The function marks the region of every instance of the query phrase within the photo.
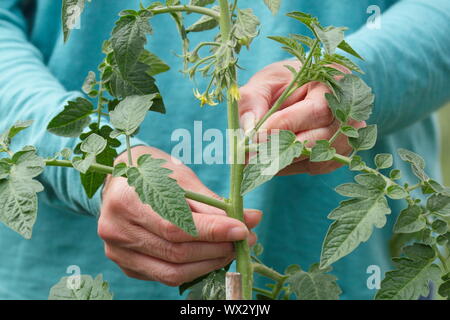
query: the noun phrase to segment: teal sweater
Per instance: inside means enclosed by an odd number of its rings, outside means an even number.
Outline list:
[[[263,23],[260,37],[254,43],[250,51],[243,50],[239,80],[242,85],[256,72],[271,63],[289,57],[265,36],[307,32],[299,23],[283,16],[288,11],[300,10],[318,16],[324,25],[349,26],[348,40],[366,60],[361,65],[366,73],[365,79],[377,95],[375,111],[370,121],[379,125],[379,141],[375,149],[364,154],[368,161],[378,152],[393,152],[401,146],[423,154],[428,164],[428,173],[435,178],[440,178],[437,129],[432,113],[450,99],[450,1],[446,0],[322,0],[284,0],[280,16],[273,17],[260,0],[240,0],[242,6],[252,6]],[[50,135],[45,129],[49,120],[62,109],[65,101],[81,96],[79,89],[88,71],[94,70],[102,58],[101,45],[107,39],[120,10],[137,6],[140,1],[95,0],[88,4],[79,30],[74,30],[68,43],[63,45],[60,18],[61,1],[51,0],[28,1],[0,0],[0,131],[18,120],[35,119],[33,127],[18,137],[16,147],[31,143],[37,146],[42,156],[49,156],[65,147],[74,147],[77,141]],[[0,224],[0,299],[45,299],[51,286],[65,273],[68,266],[78,264],[83,274],[104,274],[118,299],[163,299],[178,298],[177,288],[127,278],[116,265],[104,256],[103,245],[96,232],[100,198],[98,194],[90,201],[83,193],[76,170],[49,167],[40,178],[47,190],[39,195],[39,212],[32,240],[25,240]],[[277,178],[246,197],[246,207],[264,209],[265,216],[257,231],[265,249],[262,260],[280,271],[294,262],[305,268],[319,260],[322,240],[330,223],[326,216],[342,199],[333,190],[338,184],[351,181],[353,174],[344,168],[327,175],[317,176],[301,175]],[[151,20],[156,34],[149,40],[149,48],[172,66],[172,71],[157,77],[168,111],[168,115],[150,114],[135,143],[146,143],[169,152],[177,142],[171,141],[171,133],[178,128],[184,128],[192,132],[195,120],[203,120],[203,130],[213,128],[226,129],[226,111],[223,106],[200,109],[192,94],[192,84],[178,73],[182,65],[174,53],[180,53],[179,36],[169,17],[159,16]],[[403,204],[393,202],[393,213],[384,229],[375,231],[371,239],[334,266],[334,272],[338,277],[346,299],[370,299],[375,292],[367,288],[367,266],[378,265],[383,273],[391,268],[388,246],[393,224]],[[226,194],[228,187],[227,166],[199,164],[191,166],[206,185],[221,194]],[[366,9],[374,3],[382,9],[381,29],[371,29],[364,26],[369,16]],[[405,165],[396,158],[396,165],[405,172],[404,179],[416,182]],[[194,43],[201,37],[193,36]]]

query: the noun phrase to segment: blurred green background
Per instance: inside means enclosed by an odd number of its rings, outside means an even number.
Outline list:
[[[441,139],[442,149],[441,160],[444,178],[445,185],[450,187],[450,104],[449,104],[439,112],[439,118],[441,126]]]

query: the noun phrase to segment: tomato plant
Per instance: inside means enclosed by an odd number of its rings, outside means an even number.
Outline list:
[[[303,12],[290,12],[287,18],[296,20],[310,29],[312,37],[298,34],[270,37],[303,65],[299,70],[287,65],[293,79],[267,114],[249,132],[243,132],[239,125],[238,112],[239,93],[238,78],[239,55],[243,47],[250,47],[258,32],[260,22],[251,9],[240,9],[237,0],[190,0],[189,4],[181,4],[179,0],[167,0],[166,3],[154,2],[146,7],[141,4],[139,10],[126,10],[121,12],[109,39],[103,45],[104,58],[96,72],[90,71],[81,89],[98,104],[83,98],[68,102],[64,109],[50,121],[47,128],[51,133],[64,137],[79,138],[80,142],[74,150],[65,149],[51,158],[40,157],[34,146],[26,146],[14,153],[9,146],[14,136],[31,125],[32,121],[18,122],[0,136],[0,152],[7,155],[0,159],[0,221],[26,238],[30,239],[37,212],[37,193],[44,191],[37,178],[49,165],[71,168],[80,171],[82,186],[90,198],[100,189],[108,175],[126,178],[141,200],[161,216],[191,235],[196,236],[196,229],[186,197],[224,210],[229,217],[243,221],[243,199],[246,194],[267,182],[296,158],[304,156],[315,162],[336,161],[359,173],[354,181],[338,186],[335,191],[348,198],[328,215],[332,222],[324,240],[320,261],[304,271],[297,265],[291,266],[282,274],[263,264],[258,257],[263,248],[258,244],[251,251],[246,241],[235,242],[237,276],[224,267],[180,287],[180,293],[190,289],[190,297],[206,299],[225,299],[226,280],[238,290],[233,293],[234,298],[252,299],[255,293],[258,299],[338,299],[341,291],[331,273],[333,264],[353,251],[370,237],[375,228],[383,228],[391,211],[387,199],[403,201],[406,207],[400,214],[394,228],[394,234],[403,236],[399,244],[404,249],[393,260],[396,269],[387,273],[375,299],[416,299],[429,293],[429,282],[437,283],[440,296],[450,298],[449,248],[450,190],[426,175],[424,161],[419,155],[404,149],[397,150],[401,159],[409,163],[418,181],[400,184],[401,172],[393,168],[392,154],[379,154],[374,158],[375,167],[368,166],[359,152],[373,148],[377,138],[376,124],[357,129],[347,124],[352,120],[364,121],[369,119],[374,102],[373,90],[355,74],[363,72],[356,63],[335,51],[339,49],[358,59],[363,59],[344,39],[345,27],[321,26],[317,18]],[[152,33],[151,18],[165,13],[172,17],[181,37],[185,72],[190,78],[199,75],[209,79],[208,87],[195,89],[195,95],[203,106],[226,102],[228,111],[228,128],[239,134],[231,134],[230,195],[220,200],[182,189],[170,176],[171,171],[162,167],[163,161],[147,155],[132,159],[130,138],[136,134],[149,111],[165,113],[165,106],[156,83],[155,76],[170,69],[163,61],[145,48],[148,35]],[[339,129],[331,139],[318,141],[310,148],[305,141],[298,141],[294,133],[287,131],[272,132],[267,140],[258,139],[266,120],[298,89],[311,81],[323,82],[332,90],[326,96],[332,113],[339,123]],[[64,284],[65,278],[51,290],[51,298],[108,299],[112,297],[106,284],[101,277],[82,276],[81,292],[72,292]],[[63,0],[63,21],[65,42],[69,36],[68,20],[73,18],[72,5],[84,9],[85,0]],[[218,29],[217,35],[211,40],[190,48],[189,33]],[[354,151],[350,156],[338,154],[332,145],[340,135],[346,136]],[[119,137],[124,137],[128,155],[127,163],[112,164],[118,155]],[[267,288],[254,288],[253,273],[258,273],[271,281]],[[281,0],[263,0],[274,15],[280,7]],[[199,19],[193,25],[185,26],[184,14],[199,14]],[[356,73],[347,75],[334,67],[339,64]],[[201,48],[209,48],[209,54],[203,57]],[[426,202],[421,204],[421,196],[427,196]]]

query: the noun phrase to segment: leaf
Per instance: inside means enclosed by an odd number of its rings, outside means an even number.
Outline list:
[[[335,53],[336,49],[340,43],[344,40],[344,31],[348,29],[344,27],[335,27],[331,26],[326,28],[323,28],[317,25],[313,25],[313,29],[318,38],[323,45],[325,50],[327,54],[332,55]]]
[[[322,269],[332,264],[356,249],[360,243],[368,240],[372,233],[374,227],[381,228],[386,224],[386,215],[392,213],[384,196],[377,197],[379,198],[357,199],[353,199],[342,202],[340,206],[329,215],[329,219],[338,219],[330,226],[323,244],[320,264]]]
[[[92,198],[100,188],[103,184],[107,176],[108,175],[92,171],[89,171],[84,174],[81,174],[81,179],[82,185],[88,197],[88,198]],[[118,155],[115,149],[111,148],[112,147],[107,146],[101,153],[96,156],[96,162],[103,165],[109,166],[113,166],[114,160]]]
[[[375,156],[375,163],[378,169],[385,169],[390,168],[393,164],[393,156],[390,154],[379,154]]]
[[[36,219],[37,209],[37,193],[42,191],[43,187],[38,181],[33,179],[42,173],[45,166],[45,162],[41,157],[37,156],[35,149],[16,152],[8,165],[9,165],[7,178],[0,179],[0,221],[13,230],[17,232],[25,238],[30,239],[32,235],[32,229]],[[2,166],[6,166],[4,161]]]
[[[106,139],[105,139],[97,134],[93,133],[87,137],[81,144],[81,151],[85,153],[96,155],[100,154],[106,147],[107,143]]]
[[[355,57],[360,59],[361,60],[365,60],[347,43],[344,39],[338,46],[339,49],[343,50],[343,51],[348,53]]]
[[[385,278],[381,284],[381,288],[377,293],[375,299],[380,300],[416,300],[421,296],[427,296],[429,293],[429,282],[438,280],[441,272],[439,267],[433,263],[436,257],[435,251],[429,246],[417,243],[404,249],[405,257],[393,258],[393,262],[396,268],[394,271],[387,272]]]
[[[443,281],[439,287],[438,292],[439,295],[446,298],[448,300],[450,300],[450,274],[446,274],[446,275],[442,277],[442,281]]]
[[[282,49],[286,51],[295,57],[302,62],[306,61],[306,56],[304,48],[302,44],[290,37],[274,36],[269,36],[268,38],[284,45]]]
[[[0,135],[0,148],[2,145],[6,147],[11,143],[11,141],[17,134],[26,129],[32,125],[34,121],[33,120],[29,120],[27,121],[19,121],[17,122],[12,126],[1,134]]]
[[[197,234],[191,211],[186,201],[184,190],[180,188],[175,180],[169,177],[172,171],[160,166],[166,161],[159,159],[155,159],[148,155],[143,155],[138,160],[138,167],[129,168],[127,172],[129,186],[134,187],[142,202],[151,206],[153,210],[165,219],[171,222],[189,234],[196,236]]]
[[[318,140],[312,149],[310,159],[311,162],[322,162],[332,160],[333,158],[336,154],[336,149],[332,147],[331,146],[330,142],[326,140]]]
[[[95,155],[93,154],[88,154],[85,158],[79,157],[74,157],[72,160],[72,164],[74,168],[75,169],[83,174],[86,174],[90,167],[95,163],[96,159]]]
[[[427,208],[431,213],[435,213],[446,216],[450,216],[450,197],[446,196],[442,194],[433,194],[428,198],[427,203]]]
[[[278,135],[272,135],[270,142],[259,147],[260,153],[256,159],[256,163],[251,163],[246,166],[244,170],[243,177],[241,194],[244,195],[266,182],[270,180],[281,170],[288,166],[295,158],[300,156],[303,150],[303,144],[296,140],[295,134],[289,131],[281,130]],[[262,148],[265,148],[265,153],[261,154]]]
[[[82,89],[82,90],[84,93],[89,95],[93,90],[95,86],[97,83],[96,79],[96,75],[93,71],[89,71],[89,72],[83,84]]]
[[[429,178],[425,172],[424,170],[425,166],[425,162],[423,158],[417,154],[408,150],[404,149],[398,149],[398,153],[400,157],[402,160],[411,164],[411,168],[413,172],[417,177],[423,181],[425,181],[429,180]]]
[[[264,0],[264,2],[269,9],[272,13],[274,15],[275,15],[279,12],[281,5],[281,0]]]
[[[64,42],[67,42],[71,31],[76,25],[85,7],[85,0],[63,0],[62,5],[62,24],[64,36]]]
[[[366,166],[365,162],[362,159],[359,155],[354,155],[356,156],[353,156],[350,163],[349,168],[352,171],[359,171],[363,170]]]
[[[147,65],[148,66],[148,70],[146,71],[150,76],[154,76],[158,74],[163,73],[171,69],[170,68],[163,60],[162,61],[159,57],[147,50],[144,50],[141,55],[139,61]]]
[[[390,198],[394,200],[405,199],[409,195],[407,191],[402,187],[398,185],[392,185],[388,187],[386,191],[386,195]]]
[[[190,5],[199,6],[203,7],[208,5],[211,4],[212,4],[216,1],[214,0],[190,0]]]
[[[347,122],[348,118],[358,121],[364,121],[368,120],[372,112],[374,101],[374,96],[371,89],[363,80],[356,76],[348,74],[344,76],[344,78],[338,82],[340,94],[336,97],[330,93],[325,94],[326,98],[333,113],[336,116],[339,110],[345,117],[340,121],[343,122]]]
[[[209,274],[203,281],[203,288],[202,292],[203,300],[225,300],[226,298],[225,278],[226,272],[221,269],[216,271]]]
[[[297,11],[293,12],[291,12],[287,14],[287,16],[295,19],[306,25],[310,30],[314,32],[314,27],[315,25],[319,25],[319,22],[317,18],[312,16],[312,15]]]
[[[297,300],[338,300],[340,295],[342,292],[337,283],[337,278],[329,273],[332,269],[331,267],[320,269],[318,264],[313,264],[307,273],[301,269],[290,275],[286,282],[291,286],[291,290],[296,294]]]
[[[359,137],[357,138],[349,138],[349,143],[353,148],[355,150],[359,151],[372,149],[375,145],[377,140],[377,126],[375,125],[369,125],[369,126],[362,128],[361,127],[358,131]]]
[[[381,191],[383,194],[386,186],[386,182],[383,178],[383,177],[377,174],[369,173],[367,174],[360,174],[356,176],[355,177],[355,182],[356,180],[359,184]]]
[[[423,211],[420,206],[412,205],[407,208],[401,212],[394,227],[394,233],[414,233],[420,231],[426,227],[426,218],[422,215]]]
[[[254,14],[252,9],[242,9],[238,10],[237,21],[236,19],[234,35],[237,39],[242,41],[247,47],[258,34],[258,29],[260,22],[258,18]]]
[[[113,173],[112,172],[113,177],[120,177],[124,175],[126,175],[128,168],[127,164],[122,162],[114,166]]]
[[[152,32],[150,25],[149,25],[147,16],[141,16],[137,14],[133,15],[129,14],[121,17],[117,22],[112,32],[111,43],[117,65],[122,75],[127,75],[134,70],[134,67],[144,49],[146,42],[146,34]]]
[[[362,198],[368,198],[379,197],[380,195],[380,191],[375,189],[368,188],[368,187],[360,184],[350,183],[346,183],[348,184],[343,184],[339,186],[336,188],[336,192],[343,196],[347,197]]]
[[[147,95],[143,96],[130,96],[126,98],[117,105],[114,110],[110,112],[110,120],[115,129],[122,132],[126,135],[130,136],[137,130],[144,120],[146,115],[148,111],[151,107],[153,103],[152,99],[156,96],[153,95]]]
[[[341,132],[348,137],[358,138],[359,136],[357,129],[351,126],[345,125],[340,128]]]
[[[219,25],[219,23],[216,19],[212,17],[207,15],[204,15],[185,30],[188,32],[199,32],[204,31],[211,30],[215,28]]]
[[[395,170],[391,170],[390,175],[389,173],[389,177],[393,180],[397,180],[401,179],[401,171],[397,169],[393,169]]]
[[[76,276],[64,277],[55,285],[50,290],[48,299],[51,300],[112,300],[113,296],[109,289],[108,283],[104,281],[101,274],[94,279],[88,275],[79,275],[79,283],[76,283]]]
[[[440,235],[443,235],[447,233],[448,229],[448,223],[445,221],[440,219],[436,219],[438,220],[433,221],[432,226],[433,231]]]
[[[91,102],[85,99],[80,97],[73,101],[69,101],[65,107],[63,111],[56,115],[50,122],[47,127],[48,131],[59,136],[68,137],[78,137],[89,124],[91,120],[90,117],[94,110],[94,108]]]

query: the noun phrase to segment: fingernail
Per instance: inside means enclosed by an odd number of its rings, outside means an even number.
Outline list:
[[[253,112],[247,112],[243,114],[240,119],[241,125],[245,133],[247,133],[253,129],[255,127],[256,123],[256,118]]]
[[[240,227],[233,227],[228,233],[227,237],[229,241],[233,241],[244,240],[248,235],[248,231],[246,228]]]

